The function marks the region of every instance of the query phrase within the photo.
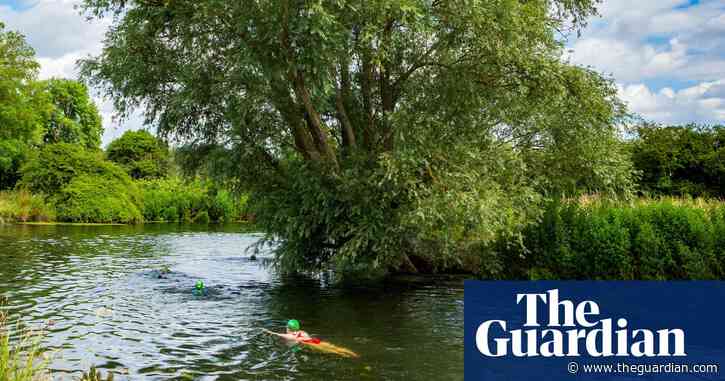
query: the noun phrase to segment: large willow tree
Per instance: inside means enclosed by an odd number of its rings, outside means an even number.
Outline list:
[[[90,81],[106,89],[122,113],[140,106],[162,134],[173,136],[216,159],[214,164],[253,192],[258,220],[280,244],[277,259],[288,269],[319,268],[332,262],[345,269],[436,269],[467,266],[495,274],[502,263],[486,245],[496,236],[513,233],[537,215],[539,198],[549,192],[622,190],[628,183],[628,167],[616,149],[615,125],[623,112],[611,83],[594,72],[562,62],[562,34],[576,30],[595,12],[594,0],[278,0],[274,1],[86,0],[85,8],[90,16],[115,18],[100,56],[83,62],[83,72]]]

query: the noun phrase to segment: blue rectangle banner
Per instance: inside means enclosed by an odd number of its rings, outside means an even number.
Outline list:
[[[629,281],[538,281],[534,282],[466,281],[464,301],[465,381],[550,380],[725,380],[725,293],[725,282],[712,281],[664,282]]]

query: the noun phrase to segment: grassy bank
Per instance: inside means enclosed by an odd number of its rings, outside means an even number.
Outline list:
[[[592,197],[549,203],[541,220],[524,230],[521,242],[501,239],[492,250],[504,269],[500,277],[518,279],[619,279],[658,280],[725,279],[725,203],[719,200],[679,198],[641,199],[624,202]]]
[[[247,220],[246,203],[246,196],[237,196],[225,190],[215,188],[211,183],[199,181],[185,182],[177,178],[158,179],[160,180],[135,181],[136,195],[128,200],[133,203],[132,208],[113,202],[116,198],[107,196],[113,193],[113,189],[94,191],[69,191],[62,193],[62,197],[33,194],[26,190],[4,191],[0,192],[0,223],[29,223],[36,224],[59,223],[86,224],[117,224],[151,222],[179,222],[190,223],[233,222]]]
[[[27,191],[0,191],[0,223],[17,222],[47,222],[56,220],[56,213],[54,205],[46,200],[42,195],[34,195]]]

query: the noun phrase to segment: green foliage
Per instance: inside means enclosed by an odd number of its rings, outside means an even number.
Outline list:
[[[197,213],[194,217],[192,221],[192,222],[197,223],[203,224],[207,224],[210,222],[210,218],[208,213],[206,210],[202,210]]]
[[[622,279],[663,280],[722,279],[725,275],[724,263],[725,251],[722,246],[723,212],[725,208],[721,203],[703,206],[692,202],[678,202],[671,200],[661,200],[627,204],[605,201],[590,205],[573,202],[554,202],[549,204],[541,222],[532,225],[524,231],[523,245],[510,245],[499,253],[507,264],[507,272],[498,275],[505,278],[562,279]]]
[[[56,206],[56,216],[59,221],[76,222],[109,222],[132,223],[143,221],[140,209],[142,205],[141,196],[134,183],[124,170],[112,163],[104,160],[100,152],[84,150],[80,145],[63,143],[45,145],[36,157],[31,160],[23,167],[21,185],[33,192],[47,195]]]
[[[127,131],[119,138],[111,142],[106,151],[107,158],[125,168],[128,174],[135,179],[148,179],[164,177],[168,171],[168,149],[166,145],[147,131],[143,130],[137,131]]]
[[[98,175],[87,175],[83,174],[75,177],[57,193],[53,197],[56,205],[57,217],[59,221],[79,223],[93,222],[98,223],[138,223],[143,222],[143,217],[139,207],[141,198],[135,186],[124,183],[112,177],[106,177]]]
[[[32,221],[36,222],[47,221],[54,221],[56,215],[54,205],[42,195],[32,194],[26,190],[20,190],[14,191],[6,191],[0,192],[0,222],[5,221],[12,221],[25,222]]]
[[[74,80],[58,79],[45,80],[43,84],[53,106],[52,111],[46,123],[45,132],[43,140],[46,144],[63,143],[71,143],[80,145],[88,149],[99,149],[103,130],[101,117],[97,108],[89,96],[87,87],[83,84]]]
[[[146,221],[189,222],[207,223],[211,221],[218,222],[224,221],[229,222],[243,219],[245,212],[246,196],[236,196],[225,190],[218,189],[210,182],[197,180],[185,182],[180,178],[171,178],[139,181],[138,184],[142,192],[143,204],[143,216]]]
[[[393,269],[416,272],[461,269],[470,255],[502,234],[513,234],[536,212],[536,208],[526,209],[515,204],[536,200],[536,193],[520,184],[524,175],[499,170],[502,163],[471,154],[464,156],[470,161],[437,162],[433,165],[410,158],[406,161],[390,159],[383,161],[385,166],[366,169],[361,164],[342,169],[341,176],[321,177],[314,168],[301,163],[291,163],[288,172],[296,174],[288,182],[266,187],[264,193],[253,193],[250,203],[257,222],[273,236],[284,237],[277,250],[278,263],[283,271],[318,270],[332,264],[345,276],[379,275]],[[448,170],[447,165],[473,165],[474,161],[480,172],[465,174]],[[451,149],[451,158],[456,157],[455,149]],[[449,176],[457,176],[457,181],[450,181]]]
[[[107,376],[104,380],[100,371],[95,368],[95,366],[91,366],[88,372],[83,372],[81,379],[81,381],[113,381],[114,379],[113,373],[109,372],[108,371]]]
[[[5,31],[4,24],[0,23],[0,142],[10,139],[16,139],[31,145],[40,143],[43,131],[43,122],[47,116],[50,106],[41,86],[36,81],[39,65],[35,60],[34,51],[26,42],[23,35],[10,31]]]
[[[725,197],[725,128],[718,126],[707,128],[694,125],[660,127],[649,125],[644,125],[638,129],[639,138],[632,143],[632,156],[635,167],[642,173],[641,186],[645,192],[657,195],[680,195]]]
[[[0,307],[0,380],[5,381],[32,381],[50,379],[47,368],[49,363],[48,357],[44,358],[41,346],[42,333],[29,331],[19,331],[16,324],[15,331],[9,322],[7,314]]]
[[[18,33],[4,30],[4,25],[0,22],[0,189],[8,189],[13,187],[20,178],[19,168],[27,157],[30,149],[41,142],[43,130],[43,122],[47,116],[50,108],[50,104],[41,87],[36,81],[39,66],[35,59],[33,50],[25,41],[24,37]]]
[[[21,177],[20,168],[27,158],[29,153],[29,147],[21,141],[16,139],[9,139],[7,140],[0,140],[0,190],[13,188]]]
[[[71,182],[76,176],[83,175],[99,176],[116,182],[126,187],[132,186],[132,181],[123,169],[110,162],[103,160],[102,154],[98,152],[85,150],[79,145],[63,143],[45,145],[35,157],[30,160],[21,170],[22,174],[21,185],[36,193],[41,193],[47,195],[54,195]]]
[[[483,250],[498,235],[517,236],[526,220],[538,215],[542,194],[599,191],[625,195],[632,186],[631,165],[619,148],[616,125],[627,115],[611,81],[590,70],[562,62],[563,41],[558,40],[556,30],[572,25],[579,28],[596,10],[591,0],[446,2],[422,0],[351,1],[293,2],[131,2],[120,0],[84,0],[85,10],[94,17],[115,16],[101,56],[83,62],[83,78],[103,88],[123,113],[145,104],[148,119],[158,121],[159,133],[190,141],[217,165],[200,166],[195,155],[186,156],[197,171],[217,171],[230,176],[233,185],[252,191],[256,215],[271,239],[283,241],[278,252],[279,265],[288,270],[318,269],[332,264],[343,270],[454,269],[464,265],[470,252]]]

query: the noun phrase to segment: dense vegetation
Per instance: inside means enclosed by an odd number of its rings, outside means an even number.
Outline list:
[[[643,125],[637,131],[639,137],[632,142],[632,160],[642,175],[640,185],[643,192],[653,195],[686,195],[725,198],[725,128],[718,126],[709,127],[693,125],[679,126],[667,126]]]
[[[107,159],[121,165],[132,178],[137,179],[146,179],[163,178],[168,174],[169,158],[169,152],[167,146],[160,140],[147,131],[142,130],[138,131],[127,131],[119,138],[110,143],[106,150]]]
[[[625,279],[654,280],[725,279],[725,206],[722,202],[666,198],[661,200],[639,200],[628,202],[614,202],[606,200],[576,200],[549,203],[541,221],[525,229],[522,244],[517,245],[505,240],[499,241],[484,259],[490,262],[485,267],[488,276],[498,278],[535,279]]]
[[[137,223],[145,221],[170,221],[199,222],[239,220],[244,214],[244,200],[212,182],[197,180],[184,181],[170,174],[170,152],[166,143],[146,131],[128,131],[110,144],[105,152],[100,149],[102,130],[101,117],[84,84],[76,81],[63,79],[37,80],[38,66],[34,59],[34,53],[19,33],[5,31],[0,23],[0,142],[0,221],[52,221],[98,223]]]
[[[278,243],[277,260],[285,270],[317,269],[331,265],[341,269],[369,272],[430,267],[445,270],[457,267],[463,256],[477,255],[498,236],[517,234],[541,213],[541,200],[555,193],[596,191],[622,195],[633,188],[631,164],[618,141],[616,125],[626,116],[612,83],[595,72],[561,61],[563,43],[555,31],[580,26],[595,12],[594,0],[449,2],[422,0],[371,1],[362,6],[356,1],[217,2],[209,0],[189,2],[131,2],[119,0],[85,0],[85,10],[94,17],[114,16],[102,54],[82,64],[83,76],[111,96],[122,113],[142,104],[163,137],[175,137],[226,163],[219,166],[236,185],[251,192],[250,200],[259,224]]]
[[[85,0],[85,8],[93,16],[116,15],[102,55],[81,65],[86,80],[106,90],[122,113],[144,104],[147,120],[158,127],[159,137],[145,131],[130,131],[100,150],[101,120],[84,84],[67,80],[38,81],[33,53],[19,34],[0,30],[0,49],[8,64],[0,67],[0,190],[0,219],[113,223],[230,221],[253,216],[277,248],[277,263],[283,271],[316,270],[332,266],[344,274],[383,275],[390,271],[469,271],[490,278],[615,279],[708,279],[725,277],[722,244],[725,210],[718,201],[688,201],[687,197],[725,197],[725,131],[721,127],[640,125],[635,134],[621,134],[619,128],[632,122],[609,80],[592,71],[563,62],[557,30],[567,25],[579,28],[596,9],[590,0],[461,4],[418,0],[372,2],[362,9],[352,2],[283,2],[277,5],[198,2],[138,2]],[[598,194],[596,202],[581,202],[580,195]],[[167,142],[173,137],[183,145],[171,152]]]

